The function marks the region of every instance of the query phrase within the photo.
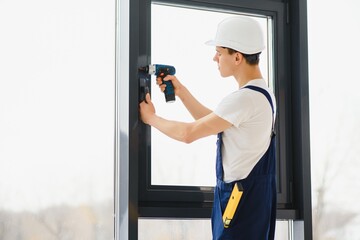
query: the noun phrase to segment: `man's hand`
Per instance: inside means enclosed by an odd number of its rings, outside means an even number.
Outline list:
[[[145,101],[142,101],[140,104],[140,112],[141,120],[145,123],[151,125],[150,123],[152,118],[155,116],[155,108],[152,102],[151,101],[150,95],[148,92],[145,97]]]
[[[174,89],[175,95],[180,97],[179,95],[183,87],[179,80],[175,77],[177,76],[170,75],[167,75],[164,79],[164,81],[168,81],[171,80],[174,87]],[[163,83],[161,78],[159,76],[156,80],[157,86],[158,84],[162,92],[164,92],[166,86],[167,85]]]

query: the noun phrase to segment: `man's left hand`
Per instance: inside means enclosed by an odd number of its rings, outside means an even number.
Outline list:
[[[150,122],[151,119],[154,115],[155,117],[155,108],[151,100],[150,95],[151,94],[147,93],[145,99],[145,101],[142,101],[140,104],[140,112],[141,120],[145,123],[151,125]]]

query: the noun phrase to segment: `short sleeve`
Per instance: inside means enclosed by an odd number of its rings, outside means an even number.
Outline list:
[[[214,113],[218,116],[229,122],[236,127],[238,127],[245,122],[251,118],[254,107],[251,94],[248,90],[243,89],[232,93],[224,98],[215,109]]]

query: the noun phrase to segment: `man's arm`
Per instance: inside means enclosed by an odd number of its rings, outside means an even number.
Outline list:
[[[212,111],[200,103],[190,92],[185,86],[181,84],[179,80],[174,76],[169,75],[164,78],[165,81],[171,80],[174,86],[175,91],[176,95],[180,98],[184,105],[193,117],[196,120],[201,118],[211,113]],[[164,91],[166,85],[162,84],[160,79],[158,82],[162,91]]]
[[[140,104],[140,111],[141,117],[144,123],[148,124],[156,128],[163,133],[173,139],[186,143],[190,143],[201,138],[219,133],[232,126],[232,124],[212,113],[209,114],[193,122],[189,123],[173,121],[165,119],[160,117],[155,114],[155,110],[150,98],[150,94],[146,94],[146,103],[145,101]]]
[[[197,120],[211,113],[212,111],[200,103],[189,91],[186,87],[184,87],[184,91],[182,93],[179,97],[183,103],[184,105],[191,114],[195,120]]]

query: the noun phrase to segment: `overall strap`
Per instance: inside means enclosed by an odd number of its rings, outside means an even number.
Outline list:
[[[275,134],[274,117],[274,108],[271,96],[270,95],[266,90],[260,87],[255,86],[251,85],[247,85],[249,86],[245,86],[244,88],[253,89],[251,90],[257,91],[261,93],[266,97],[270,104],[272,109],[272,136],[276,135]]]
[[[222,132],[221,132],[217,134],[217,145],[216,162],[216,175],[217,179],[222,180],[223,180],[224,170],[223,172],[222,157],[222,142],[223,144],[222,137]]]

